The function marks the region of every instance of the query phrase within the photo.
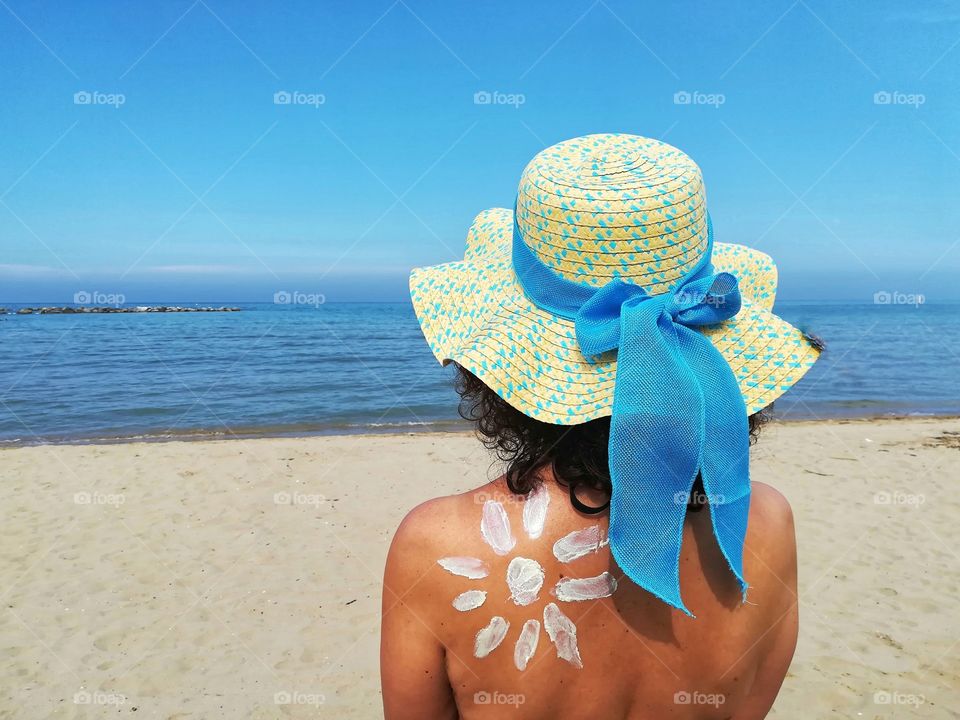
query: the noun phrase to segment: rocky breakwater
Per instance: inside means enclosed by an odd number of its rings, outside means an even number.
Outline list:
[[[212,312],[238,312],[241,308],[233,307],[197,307],[161,306],[136,306],[126,307],[104,306],[58,306],[26,307],[15,310],[16,315],[49,314],[86,314],[171,313]],[[7,312],[6,309],[0,308],[0,314]]]

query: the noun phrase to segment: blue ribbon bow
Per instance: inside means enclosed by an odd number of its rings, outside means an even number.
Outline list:
[[[684,521],[691,490],[700,474],[710,509],[714,535],[744,594],[747,586],[742,573],[742,555],[750,500],[748,419],[739,386],[727,361],[697,327],[719,324],[740,312],[741,298],[736,277],[729,273],[714,274],[710,261],[713,239],[712,225],[708,217],[708,247],[701,262],[677,284],[677,291],[652,296],[643,288],[615,277],[599,288],[567,280],[542,263],[527,246],[514,220],[513,266],[527,297],[543,310],[574,321],[579,350],[589,358],[617,349],[617,364],[608,453],[612,487],[609,540],[616,561],[631,580],[674,607],[692,615],[682,602],[679,584],[679,559]]]

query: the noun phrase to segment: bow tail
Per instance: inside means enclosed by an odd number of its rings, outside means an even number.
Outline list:
[[[700,368],[699,375],[705,401],[704,428],[704,450],[700,468],[702,481],[709,506],[714,534],[722,553],[738,582],[745,597],[747,586],[743,572],[743,547],[750,505],[749,450],[749,432],[746,408],[736,379],[727,362],[710,341],[701,333],[689,327],[679,326],[677,330],[681,345],[681,352],[692,366]]]
[[[749,471],[749,429],[746,408],[737,382],[726,361],[716,348],[701,333],[695,333],[702,344],[702,362],[711,388],[705,392],[706,401],[704,458],[701,470],[704,487],[709,503],[714,532],[722,553],[739,584],[745,600],[747,587],[743,571],[743,549],[749,513],[751,489]]]
[[[643,302],[622,307],[621,321],[623,328],[619,350],[609,448],[612,491],[610,510],[610,549],[621,569],[633,581],[662,600],[691,616],[680,595],[679,560],[688,498],[703,458],[705,399],[699,382],[682,355],[673,319],[657,303]],[[656,376],[651,378],[650,367],[657,368]]]

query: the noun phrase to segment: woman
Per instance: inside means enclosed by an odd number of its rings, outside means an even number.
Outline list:
[[[470,230],[464,261],[413,271],[410,292],[424,333],[439,361],[457,363],[462,411],[506,464],[504,476],[469,493],[430,501],[409,513],[394,538],[385,570],[381,658],[386,718],[763,718],[771,707],[791,660],[797,636],[796,557],[791,509],[775,489],[749,480],[748,450],[764,409],[802,376],[818,356],[818,345],[771,313],[777,274],[770,257],[743,246],[714,243],[700,170],[689,157],[664,142],[612,133],[575,138],[540,152],[523,172],[515,209],[482,212]]]

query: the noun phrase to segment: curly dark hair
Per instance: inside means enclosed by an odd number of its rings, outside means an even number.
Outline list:
[[[505,479],[511,492],[524,495],[534,488],[538,480],[538,471],[549,466],[560,482],[573,488],[582,486],[601,491],[610,497],[611,483],[608,461],[610,417],[599,418],[579,425],[565,426],[548,423],[529,417],[511,406],[472,373],[456,363],[457,372],[454,382],[460,401],[458,410],[461,417],[474,423],[478,437],[488,449],[495,451],[498,458],[506,464]],[[749,417],[750,445],[755,443],[762,425],[769,421],[772,405]],[[691,493],[690,509],[695,511],[703,507],[704,490],[699,475]]]

